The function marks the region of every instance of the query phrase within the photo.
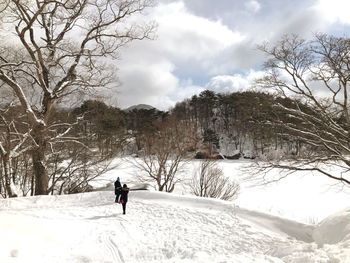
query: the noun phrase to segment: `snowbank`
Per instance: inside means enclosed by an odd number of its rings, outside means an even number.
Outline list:
[[[342,242],[350,241],[350,208],[347,209],[335,214],[328,217],[321,222],[313,232],[313,237],[316,243],[320,245],[329,244],[334,244],[344,241]]]

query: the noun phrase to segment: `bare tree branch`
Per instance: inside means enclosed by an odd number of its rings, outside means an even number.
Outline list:
[[[285,136],[292,136],[304,143],[304,148],[298,156],[294,156],[293,159],[299,160],[304,164],[307,159],[308,168],[302,168],[295,163],[283,164],[277,161],[271,163],[272,167],[294,170],[316,171],[333,179],[346,184],[350,184],[350,175],[338,174],[329,172],[319,166],[320,162],[331,162],[335,165],[350,167],[350,129],[349,100],[348,96],[350,75],[349,71],[350,65],[350,39],[343,37],[335,37],[324,34],[316,34],[314,41],[306,41],[296,36],[286,36],[275,46],[271,47],[264,45],[259,48],[270,57],[265,64],[266,73],[265,77],[258,80],[257,84],[264,88],[277,89],[285,98],[292,97],[295,102],[291,104],[275,103],[275,110],[285,114],[285,118],[276,119],[273,124],[281,130]],[[323,96],[318,90],[322,90]]]

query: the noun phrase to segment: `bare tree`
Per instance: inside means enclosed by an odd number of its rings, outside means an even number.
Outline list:
[[[93,151],[83,144],[79,145],[73,142],[64,145],[56,152],[48,156],[49,164],[48,168],[50,184],[48,191],[52,194],[74,193],[79,191],[83,192],[84,189],[89,190],[88,182],[101,174],[99,171],[105,171],[108,167],[108,165],[103,165],[107,158],[103,158],[97,151]],[[99,164],[104,167],[104,169],[98,168]]]
[[[151,182],[155,182],[157,186],[157,190],[162,191],[171,192],[174,190],[175,186],[181,180],[178,177],[178,173],[186,163],[187,157],[187,151],[191,141],[188,140],[187,132],[182,125],[182,123],[178,122],[174,119],[171,119],[166,122],[158,125],[158,132],[148,134],[144,138],[144,145],[139,157],[134,160],[134,165],[142,172],[147,175],[140,177],[141,181]]]
[[[317,171],[333,179],[346,184],[350,184],[350,178],[348,174],[350,166],[350,110],[349,106],[350,56],[350,39],[343,37],[334,37],[319,33],[312,42],[301,39],[297,36],[286,36],[274,46],[264,45],[259,48],[270,57],[265,64],[266,76],[258,81],[259,86],[276,89],[282,98],[294,97],[292,103],[282,103],[278,100],[274,106],[276,111],[282,112],[286,118],[279,118],[272,124],[283,131],[283,136],[293,137],[306,146],[289,162],[274,162],[272,166],[293,170],[306,170]],[[319,165],[331,162],[344,168],[341,173],[332,172]]]
[[[51,0],[19,1],[7,0],[2,6],[0,16],[2,20],[0,35],[11,33],[10,41],[3,41],[0,47],[0,91],[8,89],[12,90],[26,115],[30,126],[30,134],[35,143],[32,149],[32,160],[35,179],[35,194],[48,194],[49,180],[46,163],[46,154],[49,146],[54,147],[56,137],[62,142],[67,136],[71,128],[70,124],[62,123],[49,127],[48,120],[53,106],[68,97],[72,98],[73,92],[81,92],[87,89],[103,87],[112,81],[114,72],[108,70],[105,58],[116,58],[121,47],[133,40],[149,38],[153,34],[154,27],[153,23],[141,24],[133,24],[134,18],[152,4],[151,0],[78,0],[74,1],[64,0]]]
[[[10,115],[16,115],[16,109],[10,104],[5,106],[3,110],[0,110],[0,149],[1,169],[0,176],[5,180],[1,180],[3,183],[5,191],[4,193],[4,197],[17,197],[17,193],[15,185],[17,179],[15,174],[15,170],[13,166],[14,159],[31,149],[32,145],[32,139],[30,135],[30,130],[26,129],[22,129],[20,130],[16,124],[15,116]]]
[[[189,185],[192,193],[197,196],[203,197],[218,198],[224,200],[232,200],[238,196],[240,188],[239,184],[235,181],[231,181],[228,177],[226,177],[221,169],[217,165],[217,161],[213,160],[202,160],[199,167],[195,172]]]

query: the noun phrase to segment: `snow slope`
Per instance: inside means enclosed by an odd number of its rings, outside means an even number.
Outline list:
[[[325,176],[310,172],[299,172],[292,174],[281,180],[277,180],[280,176],[278,169],[273,169],[266,174],[265,179],[277,181],[266,185],[262,180],[245,180],[255,171],[250,160],[222,160],[217,163],[222,169],[225,175],[239,182],[241,186],[241,191],[234,203],[240,206],[251,210],[258,211],[305,223],[318,223],[326,217],[350,206],[348,201],[350,197],[350,188],[345,189],[342,185],[336,186],[334,180],[330,179]],[[119,175],[122,182],[132,185],[139,182],[138,175],[142,174],[132,164],[133,158],[126,158],[120,159],[116,158],[114,164],[118,167],[110,171],[93,183],[95,188],[103,187],[114,182]],[[200,164],[200,160],[193,160],[186,165],[179,175],[183,181],[175,187],[175,193],[187,195],[191,193],[186,185],[191,178],[194,172]],[[261,176],[254,176],[254,178],[261,178]],[[332,171],[337,167],[331,167]]]
[[[349,217],[350,211],[347,210],[326,219],[317,227],[310,226],[259,212],[255,212],[237,207],[233,203],[217,200],[146,191],[134,191],[130,192],[127,214],[122,216],[120,205],[113,203],[114,198],[113,191],[100,191],[89,193],[65,196],[43,196],[0,200],[0,262],[52,263],[59,262],[99,262],[103,263],[114,262],[239,262],[245,263],[256,262],[268,262],[277,263],[284,262],[303,263],[350,262],[350,236]],[[335,229],[341,233],[341,239],[332,234]],[[314,237],[318,243],[313,242]]]

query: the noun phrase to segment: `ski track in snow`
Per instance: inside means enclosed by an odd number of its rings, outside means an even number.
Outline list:
[[[248,263],[252,262],[289,263],[341,263],[334,253],[339,251],[330,245],[320,248],[309,240],[309,244],[304,240],[308,234],[297,235],[298,229],[301,233],[312,228],[302,224],[259,213],[237,208],[230,204],[222,201],[181,197],[171,195],[139,191],[130,193],[126,216],[122,214],[121,205],[113,203],[113,192],[97,192],[72,196],[20,198],[0,201],[0,218],[8,217],[23,227],[16,232],[17,226],[11,227],[0,222],[0,233],[7,227],[8,233],[5,237],[14,239],[10,244],[0,239],[0,262],[23,262],[30,263],[51,262],[103,263],[152,262],[180,263],[197,262],[237,262]],[[343,251],[342,257],[350,260]],[[31,231],[39,233],[37,238]],[[33,230],[25,230],[29,226]],[[45,249],[40,251],[40,245]],[[25,244],[30,247],[26,249]]]
[[[111,255],[112,259],[112,262],[119,262],[123,263],[125,262],[120,251],[118,247],[114,242],[111,236],[107,234],[103,234],[102,237],[103,237],[102,242],[106,247],[109,251]]]

